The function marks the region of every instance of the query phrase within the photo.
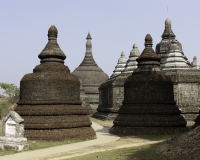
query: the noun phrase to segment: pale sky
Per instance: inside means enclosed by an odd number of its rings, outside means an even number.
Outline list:
[[[67,57],[65,63],[72,72],[83,60],[85,53],[86,36],[89,30],[92,37],[93,51],[93,57],[100,68],[110,76],[113,72],[122,51],[124,51],[127,59],[134,43],[136,43],[141,53],[144,48],[144,39],[147,34],[151,34],[153,41],[153,49],[161,40],[161,36],[164,30],[164,23],[167,17],[167,5],[168,7],[168,17],[172,22],[172,29],[176,36],[176,38],[182,45],[184,53],[191,63],[194,56],[196,56],[200,62],[200,8],[200,0],[31,0],[0,0],[0,52],[1,56],[0,61],[0,71],[1,77],[0,82],[14,83],[15,85],[19,86],[21,78],[28,73],[32,73],[34,67],[40,63],[38,56],[45,46],[48,40],[47,35],[48,30],[51,25],[55,25],[58,30],[58,42],[60,47]]]

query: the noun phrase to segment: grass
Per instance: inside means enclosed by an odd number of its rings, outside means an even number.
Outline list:
[[[67,160],[86,160],[90,159],[95,160],[167,160],[167,158],[161,155],[159,155],[156,153],[156,149],[159,144],[154,144],[152,145],[147,145],[138,147],[134,147],[119,149],[109,151],[99,152],[94,153],[82,156],[74,157],[75,158],[70,158]]]

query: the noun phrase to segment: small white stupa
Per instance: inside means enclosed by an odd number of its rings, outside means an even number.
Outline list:
[[[111,78],[116,77],[114,76],[120,75],[123,70],[124,70],[127,60],[127,57],[126,59],[125,55],[123,51],[121,54],[121,56],[118,60],[118,62],[116,66],[114,72],[113,70],[113,74],[109,77]]]
[[[136,65],[138,64],[136,60],[140,55],[140,51],[138,49],[137,45],[135,44],[134,43],[133,48],[130,53],[129,59],[128,59],[126,64],[125,67],[125,69],[121,72],[124,73],[132,73],[134,70],[135,69],[139,66]]]
[[[192,68],[200,69],[200,63],[198,61],[196,56],[194,56],[192,63],[191,61]]]

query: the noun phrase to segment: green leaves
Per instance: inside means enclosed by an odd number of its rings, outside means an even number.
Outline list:
[[[9,84],[4,82],[0,82],[0,88],[4,90],[3,94],[0,94],[0,118],[6,115],[9,111],[14,110],[14,106],[15,107],[17,102],[19,99],[20,93],[20,89],[16,86],[13,84]]]

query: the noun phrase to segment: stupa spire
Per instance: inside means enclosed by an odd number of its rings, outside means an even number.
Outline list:
[[[145,38],[145,48],[142,53],[139,57],[140,58],[136,59],[138,63],[138,68],[135,70],[140,71],[156,71],[154,70],[159,71],[160,69],[160,62],[161,58],[155,53],[152,47],[153,43],[153,40],[150,34],[147,34]]]
[[[129,59],[128,59],[126,64],[125,67],[125,68],[122,73],[132,73],[134,70],[135,69],[137,68],[137,64],[138,64],[136,60],[140,55],[140,51],[138,49],[137,45],[135,44],[134,43],[133,48],[130,53]]]
[[[196,56],[194,56],[192,63],[191,61],[192,68],[200,69],[200,63],[198,61]]]
[[[45,47],[42,51],[38,56],[41,60],[41,63],[48,62],[55,62],[64,63],[64,61],[66,58],[65,54],[63,52],[60,48],[57,42],[57,36],[58,32],[57,28],[53,25],[49,28],[48,33],[48,42]]]
[[[97,65],[93,57],[92,52],[92,41],[91,43],[92,38],[91,37],[90,32],[89,32],[86,38],[87,39],[86,46],[86,51],[85,56],[81,64],[79,65],[82,66],[97,66]]]
[[[165,39],[175,39],[175,35],[172,30],[171,27],[171,21],[168,17],[165,21],[165,29],[162,35],[162,38]]]
[[[121,74],[122,70],[123,71],[127,61],[127,57],[126,59],[124,52],[121,52],[121,56],[118,60],[118,62],[116,66],[114,72],[113,70],[113,74],[109,77],[111,78],[116,76],[120,74]]]

